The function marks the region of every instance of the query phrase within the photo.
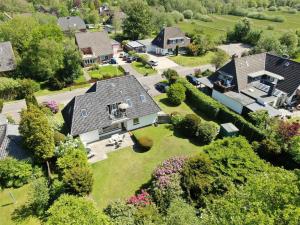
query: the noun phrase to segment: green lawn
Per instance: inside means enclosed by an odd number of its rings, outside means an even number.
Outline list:
[[[97,70],[90,70],[89,73],[92,78],[100,79],[103,78],[103,75],[107,75],[111,77],[118,76],[122,75],[123,73],[124,72],[120,70],[118,66],[108,65],[106,66],[102,66]]]
[[[297,62],[300,62],[300,53],[299,53],[294,60]]]
[[[0,224],[5,225],[21,224],[22,225],[28,224],[29,225],[39,225],[40,223],[38,219],[36,218],[31,217],[27,218],[22,218],[22,222],[13,222],[12,217],[13,211],[27,202],[28,196],[30,188],[30,185],[26,185],[22,187],[17,189],[7,189],[0,191],[0,208],[1,206],[0,215]],[[10,191],[16,200],[16,203],[14,204],[12,199],[10,195]]]
[[[217,40],[221,37],[225,35],[227,30],[233,28],[237,21],[242,18],[238,16],[226,15],[219,15],[215,14],[209,16],[214,20],[211,22],[206,22],[195,20],[186,20],[179,23],[176,25],[180,28],[185,32],[192,32],[196,29],[201,30],[205,33],[210,35]],[[268,15],[277,16],[282,16],[286,19],[283,23],[273,22],[265,20],[250,19],[252,22],[254,28],[262,30],[266,34],[280,36],[281,34],[290,30],[294,30],[299,29],[300,13],[294,14],[283,12],[270,12],[266,11],[265,13]],[[274,30],[267,30],[268,25],[272,25],[274,28]]]
[[[182,115],[194,113],[194,111],[184,102],[182,103],[178,106],[172,106],[168,101],[167,96],[166,94],[162,94],[160,95],[154,97],[154,98],[156,102],[157,102],[160,107],[164,112],[169,114],[176,111],[177,112],[181,113]]]
[[[176,63],[182,66],[193,67],[208,64],[210,64],[212,59],[215,54],[215,53],[210,51],[205,54],[206,55],[200,56],[187,56],[181,55],[168,57],[172,60]]]
[[[35,96],[39,96],[48,95],[56,94],[64,92],[71,91],[75,89],[88,87],[92,84],[87,83],[85,84],[75,85],[68,87],[64,88],[61,90],[56,90],[42,89],[37,92],[35,92]]]
[[[74,81],[75,84],[80,84],[86,82],[86,80],[84,76],[83,75],[83,74],[75,80]]]
[[[155,74],[157,71],[148,65],[144,66],[141,62],[132,62],[131,65],[137,72],[143,75],[148,74],[148,75]]]
[[[127,198],[134,194],[142,185],[148,182],[154,169],[163,161],[173,156],[182,155],[190,155],[197,152],[200,148],[191,143],[188,139],[179,138],[174,136],[172,131],[167,128],[168,125],[160,125],[157,127],[152,126],[133,131],[134,135],[151,137],[154,141],[152,149],[147,152],[141,153],[135,151],[131,148],[126,148],[109,154],[107,159],[94,164],[92,166],[95,179],[92,195],[92,197],[100,208],[104,208],[111,200],[122,198]]]

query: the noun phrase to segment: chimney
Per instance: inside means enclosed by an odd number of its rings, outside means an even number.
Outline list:
[[[268,96],[272,96],[274,94],[276,87],[276,83],[272,82],[270,82],[269,85],[270,87],[268,92]]]

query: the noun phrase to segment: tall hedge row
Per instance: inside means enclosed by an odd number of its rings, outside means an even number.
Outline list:
[[[195,87],[183,78],[177,81],[181,83],[186,87],[186,92],[187,100],[198,110],[202,112],[210,118],[217,121],[221,123],[226,123],[230,122],[234,124],[240,130],[240,134],[244,135],[249,141],[257,140],[261,140],[265,137],[264,133],[257,128],[245,119],[240,115],[232,111],[228,108],[214,99],[200,91]]]

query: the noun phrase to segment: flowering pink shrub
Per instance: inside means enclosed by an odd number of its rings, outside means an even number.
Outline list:
[[[137,207],[143,207],[147,205],[150,205],[152,201],[151,202],[151,198],[149,194],[146,190],[142,190],[141,194],[138,194],[133,196],[128,199],[127,203],[130,204],[131,204]]]
[[[181,172],[186,159],[185,157],[173,157],[169,159],[164,161],[161,165],[157,167],[153,174],[153,176],[156,181],[157,186],[160,188],[164,188],[170,185],[173,175]]]
[[[51,110],[51,112],[55,114],[59,111],[59,107],[57,102],[52,100],[51,101],[43,102],[43,105]]]

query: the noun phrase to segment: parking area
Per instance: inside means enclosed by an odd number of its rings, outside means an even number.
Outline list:
[[[162,71],[170,68],[178,67],[178,64],[177,64],[171,60],[169,59],[165,56],[157,56],[150,54],[146,54],[148,55],[150,60],[156,61],[159,64],[154,68],[157,69],[158,71]]]

